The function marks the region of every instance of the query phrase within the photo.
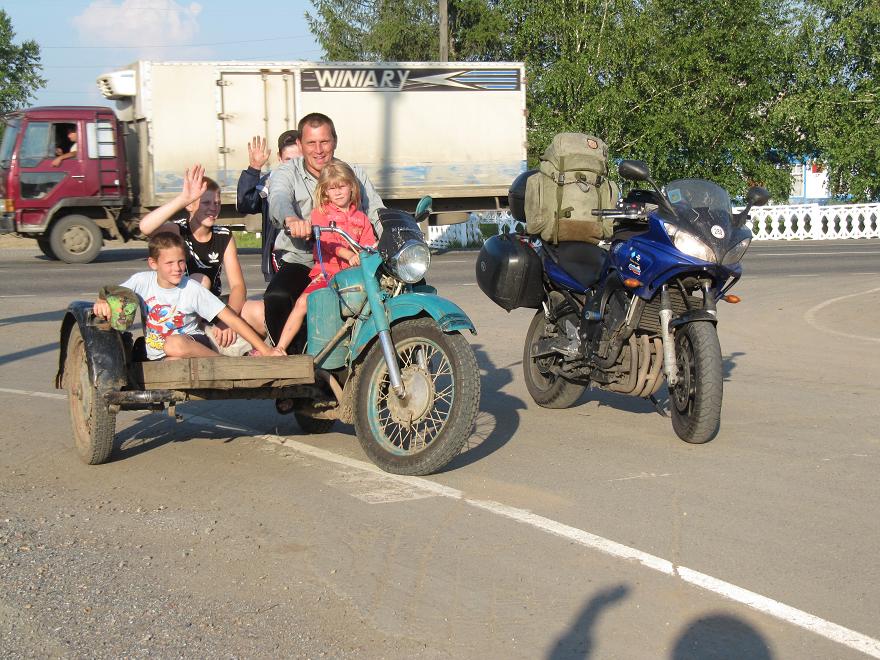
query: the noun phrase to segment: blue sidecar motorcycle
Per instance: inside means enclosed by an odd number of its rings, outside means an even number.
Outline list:
[[[82,459],[91,465],[108,461],[113,447],[116,414],[122,410],[161,410],[191,399],[287,399],[302,430],[312,433],[328,433],[336,419],[353,424],[364,452],[379,468],[395,474],[426,475],[440,470],[459,453],[472,431],[480,400],[479,372],[471,347],[461,333],[476,330],[465,312],[423,283],[431,256],[415,218],[401,211],[387,210],[381,216],[383,231],[376,249],[359,245],[339,228],[315,228],[316,236],[322,231],[337,232],[361,253],[361,265],[339,272],[328,287],[309,295],[306,353],[287,357],[219,357],[147,362],[133,359],[133,335],[113,330],[93,316],[91,302],[72,302],[61,326],[59,369],[55,387],[67,389],[75,444]],[[425,217],[430,211],[430,197],[421,201],[415,217]]]

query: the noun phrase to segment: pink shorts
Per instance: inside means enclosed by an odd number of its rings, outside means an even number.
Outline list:
[[[328,281],[324,279],[323,274],[318,274],[309,284],[304,290],[302,294],[307,295],[314,291],[328,287]]]

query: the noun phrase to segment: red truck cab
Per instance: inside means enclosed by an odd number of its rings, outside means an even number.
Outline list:
[[[111,108],[58,106],[33,108],[8,114],[3,119],[6,124],[0,150],[0,232],[35,238],[44,255],[70,263],[87,263],[95,259],[105,238],[129,238],[128,225],[132,207],[124,149],[123,128]]]

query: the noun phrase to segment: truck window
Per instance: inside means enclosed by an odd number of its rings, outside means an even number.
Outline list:
[[[46,197],[57,184],[66,177],[65,172],[20,172],[20,191],[22,199],[40,199]]]
[[[115,158],[115,131],[112,123],[107,121],[100,121],[86,123],[87,145],[87,149],[88,157],[92,159],[97,158]]]
[[[13,119],[7,122],[3,135],[2,143],[0,143],[0,167],[8,167],[10,163],[13,153],[17,137],[19,133],[20,123],[20,119]]]
[[[54,132],[49,122],[31,122],[27,125],[19,153],[19,162],[21,167],[30,168],[35,167],[42,161],[48,157],[54,157]]]

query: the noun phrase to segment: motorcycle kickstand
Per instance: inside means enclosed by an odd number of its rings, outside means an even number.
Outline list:
[[[648,397],[654,406],[658,413],[665,417],[669,418],[669,416],[665,409],[659,400],[652,394]]]

